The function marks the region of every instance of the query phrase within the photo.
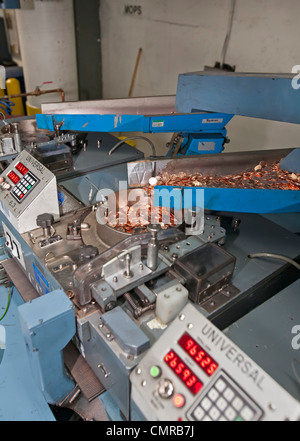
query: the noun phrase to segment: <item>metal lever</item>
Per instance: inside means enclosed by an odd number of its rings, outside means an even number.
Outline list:
[[[129,253],[125,255],[125,264],[126,270],[125,268],[124,276],[127,278],[132,278],[133,276],[133,274],[130,268],[131,258],[131,254]]]
[[[150,224],[148,227],[148,231],[150,232],[152,237],[151,238],[148,244],[147,253],[147,267],[154,271],[157,269],[158,265],[158,253],[159,249],[158,234],[161,230],[161,225],[159,224]]]

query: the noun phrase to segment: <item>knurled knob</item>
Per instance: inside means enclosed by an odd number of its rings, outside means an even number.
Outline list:
[[[84,260],[88,260],[92,259],[98,255],[99,253],[98,248],[88,245],[89,246],[84,246],[80,249],[79,253],[79,257],[81,261]]]
[[[46,213],[39,215],[36,220],[37,226],[38,226],[44,229],[47,228],[51,227],[54,223],[54,219],[53,215]]]

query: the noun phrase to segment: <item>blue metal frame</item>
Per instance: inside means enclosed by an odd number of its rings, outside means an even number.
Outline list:
[[[220,153],[223,151],[227,135],[227,131],[225,127],[233,117],[232,115],[217,113],[194,113],[190,114],[180,114],[156,116],[104,114],[106,115],[86,115],[60,114],[52,115],[40,114],[36,115],[37,125],[39,129],[45,129],[53,131],[55,123],[63,122],[61,129],[64,130],[117,133],[124,132],[163,133],[181,133],[184,138],[181,150],[177,156],[188,155]],[[172,145],[167,155],[168,156],[172,155],[174,147]]]
[[[223,152],[225,143],[227,142],[227,129],[212,132],[208,131],[197,133],[191,133],[183,134],[184,139],[181,146],[180,150],[177,154],[178,157],[183,156],[195,155],[206,154],[218,154]],[[166,156],[168,157],[172,156],[176,146],[171,146],[171,147]]]
[[[181,191],[182,199],[182,207],[187,208],[192,206],[191,201],[196,200],[201,202],[201,197],[196,197],[196,192],[203,192],[203,200],[204,206],[199,208],[215,211],[266,214],[271,213],[293,213],[300,212],[300,191],[286,190],[270,190],[248,189],[208,188],[196,187],[156,186],[154,192],[154,205],[170,208],[181,209],[178,206],[174,207],[174,201],[170,198],[160,198],[160,192],[163,188],[170,192],[175,188]],[[190,199],[185,203],[185,194]],[[184,191],[188,189],[192,190],[192,194]]]
[[[57,122],[63,122],[62,130],[88,131],[91,132],[132,132],[155,133],[179,132],[196,133],[207,131],[214,133],[223,129],[230,121],[234,115],[218,113],[198,113],[196,114],[182,114],[155,116],[131,115],[93,115],[61,114],[52,115],[40,114],[36,115],[37,125],[39,129],[46,129],[54,132],[54,124]]]
[[[74,382],[67,374],[64,368],[63,356],[62,351],[75,334],[76,330],[75,319],[75,307],[62,290],[57,290],[40,297],[30,302],[20,306],[18,309],[22,330],[25,340],[30,363],[34,378],[48,403],[53,404],[59,404],[72,391],[75,386]]]
[[[294,89],[292,81],[295,75],[287,74],[255,74],[216,72],[203,71],[203,72],[188,73],[179,75],[175,106],[176,111],[186,113],[200,111],[221,112],[250,117],[294,123],[300,123],[300,90]]]
[[[32,370],[29,362],[27,350],[18,315],[18,307],[24,303],[24,302],[16,288],[14,286],[8,311],[1,323],[6,328],[6,347],[0,369],[1,386],[0,401],[0,421],[56,421],[40,388],[33,377]],[[4,286],[0,286],[0,308],[5,307],[7,299],[7,290]]]
[[[20,4],[19,0],[3,0],[3,2],[0,6],[1,9],[20,9]]]

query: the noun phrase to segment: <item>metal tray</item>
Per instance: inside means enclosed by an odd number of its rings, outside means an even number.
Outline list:
[[[221,177],[230,174],[238,174],[253,171],[254,167],[262,161],[269,163],[279,161],[290,153],[293,149],[279,149],[281,150],[258,151],[235,153],[231,153],[216,155],[205,155],[181,158],[139,161],[134,163],[130,163],[127,165],[129,186],[148,186],[150,177],[160,176],[165,173],[176,174],[183,172],[188,175],[192,175],[199,172],[203,175],[212,175]],[[236,188],[206,187],[192,187],[195,194],[198,191],[203,191],[204,205],[204,209],[215,211],[222,211],[266,214],[267,213],[277,213],[300,212],[300,191],[294,190],[260,189]],[[159,205],[159,192],[162,188],[166,188],[171,192],[173,188],[180,188],[182,191],[182,198],[184,198],[185,189],[190,187],[175,185],[169,186],[159,186],[155,187],[154,196],[154,205]],[[163,206],[167,206],[165,200]]]

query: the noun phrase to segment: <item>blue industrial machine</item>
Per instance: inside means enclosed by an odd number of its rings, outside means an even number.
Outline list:
[[[291,187],[287,189],[227,188],[201,185],[199,175],[217,179],[252,173],[262,163],[279,163],[293,153],[293,149],[221,154],[227,138],[226,126],[234,114],[252,115],[251,107],[256,85],[261,88],[260,76],[200,74],[180,75],[177,96],[43,105],[42,115],[7,122],[1,126],[2,166],[0,181],[1,261],[0,271],[0,324],[6,331],[5,346],[0,363],[0,420],[58,420],[65,411],[86,421],[181,421],[197,424],[202,421],[300,420],[298,327],[299,323],[300,193],[297,189],[300,177],[297,171],[286,171]],[[156,158],[151,140],[152,155],[147,158],[137,149],[112,135],[125,132],[173,133],[166,158]],[[285,75],[282,83],[277,76],[264,77],[276,103],[276,90],[281,98],[280,110],[270,103],[265,117],[280,119],[287,105],[282,98],[287,95],[297,109],[298,95],[291,93]],[[227,82],[232,94],[219,102],[216,95],[224,96],[223,85]],[[202,91],[215,82],[210,99]]]
[[[92,103],[88,102],[81,102],[80,109],[73,103],[68,103],[59,109],[59,115],[56,115],[56,105],[45,105],[43,110],[45,114],[37,115],[38,127],[45,129],[54,130],[55,124],[63,122],[62,130],[78,130],[115,133],[120,132],[165,133],[174,133],[171,140],[168,144],[168,156],[172,157],[216,153],[222,153],[224,146],[228,141],[226,127],[234,115],[222,113],[200,112],[195,113],[189,112],[188,114],[175,111],[175,96],[162,96],[164,97],[112,100]]]
[[[0,3],[0,8],[5,9],[20,9],[20,1],[18,0],[2,0]]]

